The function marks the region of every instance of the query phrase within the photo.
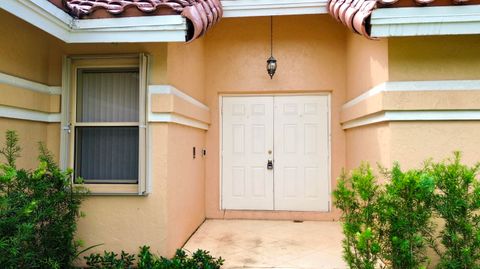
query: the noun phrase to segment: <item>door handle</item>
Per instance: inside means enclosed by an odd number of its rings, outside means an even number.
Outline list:
[[[273,160],[268,160],[267,165],[267,169],[269,170],[273,170]]]

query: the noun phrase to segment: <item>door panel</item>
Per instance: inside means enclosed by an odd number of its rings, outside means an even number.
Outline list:
[[[328,155],[329,151],[328,112],[328,96],[275,96],[274,100],[275,106],[274,118],[275,132],[274,142],[275,146],[274,192],[275,200],[274,204],[275,210],[310,211],[329,211],[329,159]]]
[[[227,209],[250,210],[329,211],[329,165],[328,96],[255,96],[253,97],[223,97],[222,104],[222,208]],[[267,160],[273,160],[273,170],[267,169]]]
[[[273,158],[273,97],[223,97],[222,137],[222,208],[229,209],[260,210],[273,210],[273,171],[267,169],[267,161]]]

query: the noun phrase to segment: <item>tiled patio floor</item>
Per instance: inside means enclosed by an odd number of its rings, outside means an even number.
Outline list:
[[[301,223],[295,223],[291,221],[230,220],[207,220],[198,230],[185,245],[185,249],[192,251],[199,249],[209,250],[216,257],[220,256],[226,260],[223,268],[283,268],[340,269],[347,268],[341,257],[342,253],[341,244],[342,237],[341,224],[337,222],[316,222],[308,221]]]

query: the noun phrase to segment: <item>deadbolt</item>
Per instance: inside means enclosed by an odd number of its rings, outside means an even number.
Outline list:
[[[273,160],[268,160],[267,165],[267,169],[269,170],[273,170]]]

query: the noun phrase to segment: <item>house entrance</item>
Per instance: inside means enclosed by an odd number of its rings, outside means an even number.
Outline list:
[[[329,211],[330,192],[329,183],[329,97],[325,95],[308,95],[296,96],[226,96],[222,98],[222,208],[234,210],[277,210],[300,211]]]

